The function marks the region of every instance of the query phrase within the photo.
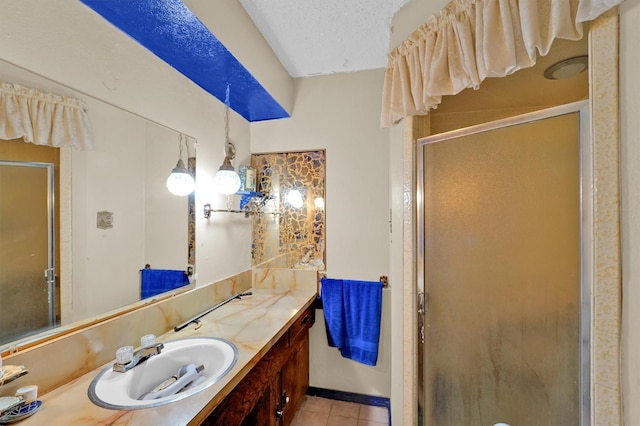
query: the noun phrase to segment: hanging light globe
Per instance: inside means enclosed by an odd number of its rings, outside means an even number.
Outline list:
[[[166,182],[166,185],[169,191],[174,195],[183,196],[191,194],[195,188],[195,181],[193,177],[185,167],[182,159],[179,159],[176,166],[172,171]]]
[[[236,193],[240,189],[241,183],[239,175],[235,171],[228,156],[225,156],[223,163],[214,177],[213,184],[216,191],[224,195],[231,195]]]
[[[195,182],[194,178],[184,165],[182,158],[183,142],[188,152],[188,140],[182,140],[186,137],[182,134],[179,134],[178,138],[179,158],[175,167],[172,171],[166,182],[166,185],[168,189],[173,195],[184,196],[192,193],[195,189]]]

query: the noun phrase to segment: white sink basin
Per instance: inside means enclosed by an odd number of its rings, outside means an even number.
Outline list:
[[[171,403],[188,397],[205,389],[218,381],[230,371],[236,363],[238,352],[234,344],[224,339],[207,337],[178,339],[164,343],[164,348],[160,354],[153,357],[124,373],[114,372],[111,365],[103,370],[91,383],[88,392],[89,399],[97,405],[106,408],[124,410],[147,408]],[[171,395],[149,400],[138,400],[145,394],[155,389],[162,383],[174,376],[178,376],[181,368],[185,371],[185,366],[203,366],[202,371],[193,375],[194,381],[179,392]]]

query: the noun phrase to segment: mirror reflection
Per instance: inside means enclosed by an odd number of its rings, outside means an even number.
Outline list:
[[[189,172],[195,176],[196,163],[196,141],[190,137],[98,100],[94,99],[5,63],[0,63],[0,80],[84,99],[93,127],[94,149],[89,151],[41,146],[18,140],[0,140],[0,352],[19,340],[47,331],[55,332],[56,327],[92,318],[140,301],[143,290],[141,280],[145,266],[155,273],[152,283],[153,295],[165,290],[158,280],[166,281],[173,271],[178,273],[185,290],[195,285],[184,273],[195,269],[195,195],[175,196],[167,189],[167,179],[180,158]]]
[[[264,194],[269,194],[269,200],[266,204],[265,211],[270,211],[276,214],[252,215],[252,257],[254,265],[263,265],[268,267],[325,270],[325,150],[311,151],[255,154],[251,154],[251,166],[257,171],[258,191]]]

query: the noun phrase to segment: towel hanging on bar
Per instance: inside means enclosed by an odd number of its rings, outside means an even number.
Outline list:
[[[169,270],[145,268],[145,269],[140,270],[141,284],[141,297],[142,299],[179,288],[189,284],[189,278],[186,272],[181,270]]]
[[[384,288],[389,288],[389,281],[388,276],[384,275],[381,275],[379,279],[382,284],[383,289]],[[327,278],[327,274],[323,272],[319,272],[318,275],[318,282],[322,282],[322,279]]]
[[[343,357],[368,365],[376,366],[377,361],[380,334],[382,303],[382,282],[359,281],[323,278],[322,283],[321,296],[329,346],[337,347]]]

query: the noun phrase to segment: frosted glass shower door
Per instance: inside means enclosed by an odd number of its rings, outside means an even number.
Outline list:
[[[580,425],[580,386],[581,224],[579,113],[573,113],[426,144],[423,149],[425,329],[424,360],[424,424],[446,426],[489,425],[502,422],[515,426],[538,425]]]
[[[0,161],[0,344],[49,328],[55,320],[53,308],[54,290],[51,277],[53,273],[52,194],[53,164]]]

